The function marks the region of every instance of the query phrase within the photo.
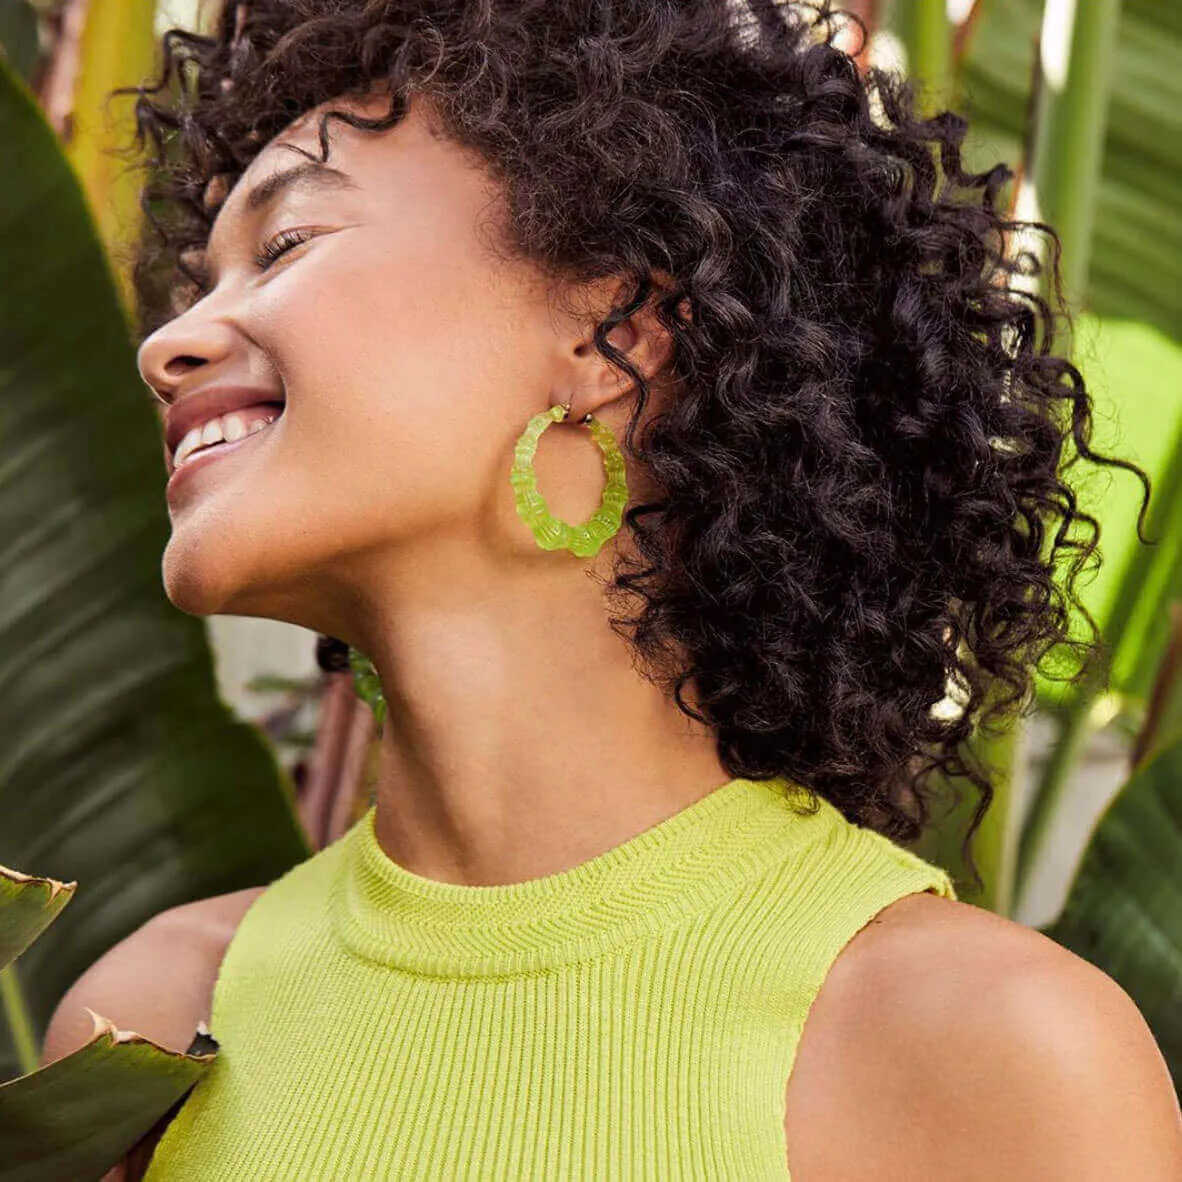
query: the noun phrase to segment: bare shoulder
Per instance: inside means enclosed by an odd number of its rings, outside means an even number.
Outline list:
[[[93,1021],[84,1006],[111,1020],[118,1028],[133,1030],[169,1048],[182,1051],[189,1047],[199,1021],[209,1022],[209,1009],[219,966],[231,938],[245,912],[266,887],[251,887],[176,906],[157,914],[107,951],[79,977],[59,1001],[46,1031],[41,1056],[42,1064],[58,1059],[85,1044],[93,1034]]]
[[[1111,977],[1037,931],[973,905],[919,892],[890,904],[851,940],[831,968],[805,1025],[787,1092],[786,1131],[793,1182],[861,1182],[954,1177],[966,1182],[1003,1177],[1012,1182],[1061,1177],[1083,1182],[1119,1177],[1161,1182],[1182,1177],[1182,1113],[1163,1057],[1137,1005]]]

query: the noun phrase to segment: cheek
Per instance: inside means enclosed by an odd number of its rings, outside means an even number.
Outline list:
[[[198,614],[238,610],[246,614],[285,614],[281,604],[307,594],[316,571],[340,573],[344,559],[382,547],[438,537],[442,530],[486,544],[502,529],[511,539],[516,522],[510,473],[514,444],[531,414],[547,404],[551,341],[547,308],[531,289],[514,290],[501,271],[478,273],[469,258],[446,256],[433,244],[419,266],[397,252],[360,261],[357,248],[312,254],[255,292],[247,332],[259,346],[257,355],[285,385],[288,407],[249,464],[230,469],[178,518],[165,560],[165,582],[175,603]],[[414,283],[389,278],[411,274]]]
[[[471,522],[484,501],[496,493],[497,474],[503,466],[506,490],[517,404],[527,406],[528,394],[506,379],[506,357],[513,347],[500,336],[499,318],[465,306],[464,286],[424,281],[411,296],[402,285],[383,281],[381,269],[372,266],[318,287],[315,297],[293,291],[270,334],[271,350],[290,398],[276,457],[283,467],[284,501],[298,504],[299,514],[318,535],[317,546],[330,537],[349,545],[362,545],[435,526],[448,519]]]

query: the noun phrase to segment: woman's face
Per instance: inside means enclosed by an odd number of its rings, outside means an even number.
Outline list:
[[[399,579],[465,580],[488,577],[474,568],[541,551],[515,514],[509,474],[515,441],[532,414],[572,397],[579,413],[590,362],[535,269],[494,254],[497,194],[482,168],[431,129],[416,98],[404,120],[385,132],[367,132],[330,120],[330,173],[287,145],[318,155],[316,111],[299,120],[269,143],[240,178],[218,214],[208,248],[209,295],[142,343],[140,372],[174,411],[189,406],[198,427],[219,412],[216,392],[241,392],[247,404],[282,400],[282,414],[268,427],[180,466],[167,489],[172,533],[162,564],[169,599],[186,612],[269,616],[349,638],[359,590],[394,558]],[[598,503],[597,454],[587,432],[560,427],[546,433],[536,466],[553,513],[582,521]],[[553,501],[542,461],[549,448],[551,481],[572,465],[591,494],[577,505]],[[385,100],[325,105],[381,115]],[[619,375],[599,374],[595,388],[622,390]],[[626,420],[596,404],[595,411],[614,429]],[[281,408],[246,411],[245,425]]]

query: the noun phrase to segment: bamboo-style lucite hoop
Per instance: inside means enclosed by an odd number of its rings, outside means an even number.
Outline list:
[[[379,677],[372,660],[360,650],[350,646],[348,652],[348,660],[355,692],[373,711],[377,727],[381,728],[385,717],[386,704]]]
[[[586,522],[575,526],[552,516],[539,488],[533,461],[541,434],[553,423],[569,418],[571,405],[568,401],[532,416],[517,443],[510,478],[514,487],[517,512],[530,528],[539,546],[546,550],[565,548],[580,557],[594,557],[602,547],[619,529],[628,495],[623,457],[610,430],[588,412],[577,422],[588,427],[602,454],[606,483],[600,505]]]
[[[607,480],[600,505],[588,520],[580,525],[573,525],[552,516],[538,488],[533,461],[541,434],[552,423],[569,418],[571,405],[568,401],[532,416],[517,443],[510,479],[514,487],[517,512],[530,527],[540,547],[546,550],[567,548],[580,557],[594,557],[602,547],[619,529],[628,495],[623,457],[610,430],[589,413],[577,421],[588,427],[601,451]],[[379,728],[385,716],[386,704],[376,669],[367,655],[350,646],[348,656],[355,692],[373,709]]]

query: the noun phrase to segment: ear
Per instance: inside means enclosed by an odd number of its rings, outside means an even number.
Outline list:
[[[595,343],[596,330],[611,308],[619,306],[636,289],[616,277],[587,285],[584,293],[588,298],[583,315],[574,317],[569,323],[571,330],[565,341],[567,386],[560,401],[571,400],[576,413],[596,412],[606,404],[632,396],[636,392],[637,382],[600,353]],[[672,277],[662,272],[653,272],[654,284],[643,305],[611,328],[605,338],[645,379],[652,390],[661,387],[673,357],[674,343],[671,332],[658,321],[655,304],[675,285]],[[688,319],[689,300],[682,300],[682,317]]]

